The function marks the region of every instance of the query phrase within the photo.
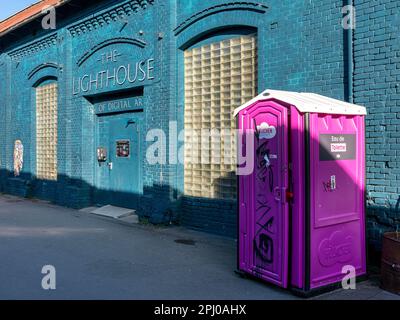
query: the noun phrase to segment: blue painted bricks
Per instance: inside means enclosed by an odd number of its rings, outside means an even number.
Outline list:
[[[236,236],[236,202],[188,197],[183,194],[183,166],[174,164],[149,165],[144,156],[147,145],[145,132],[156,128],[164,130],[168,137],[170,121],[177,121],[178,129],[183,128],[184,99],[183,58],[184,50],[209,37],[229,29],[232,34],[251,29],[258,35],[258,91],[268,88],[295,91],[309,91],[340,99],[347,99],[347,68],[346,31],[341,27],[343,0],[243,1],[225,0],[171,0],[85,1],[73,0],[58,9],[57,30],[42,30],[39,22],[35,20],[0,37],[0,185],[1,191],[22,196],[43,198],[65,206],[78,208],[100,203],[95,194],[105,186],[98,178],[96,152],[99,128],[96,101],[112,99],[121,94],[142,96],[142,119],[140,178],[142,182],[141,191],[134,195],[140,203],[134,208],[144,217],[155,223],[179,222],[188,226],[228,236]],[[399,224],[400,180],[399,158],[400,154],[400,61],[399,20],[400,2],[396,0],[355,0],[357,21],[353,34],[354,46],[354,67],[353,82],[354,102],[366,106],[369,112],[367,120],[367,193],[369,241],[378,248],[382,231],[395,228]],[[56,182],[36,180],[36,148],[35,87],[47,79],[56,79],[59,87],[58,122],[58,179]],[[13,177],[13,147],[16,139],[20,139],[24,146],[24,165],[20,176]],[[134,82],[137,64],[141,65]],[[125,77],[128,64],[130,75]],[[150,71],[147,63],[151,59]]]
[[[399,37],[400,25],[400,2],[387,0],[377,1],[355,0],[355,5],[357,9],[357,25],[354,36],[355,67],[354,76],[354,99],[355,103],[367,106],[369,114],[366,121],[367,173],[368,236],[370,243],[379,249],[383,232],[400,228],[400,96],[400,41]]]

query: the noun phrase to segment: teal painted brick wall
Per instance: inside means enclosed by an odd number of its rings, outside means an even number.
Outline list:
[[[72,96],[72,78],[81,71],[75,62],[89,49],[106,40],[118,37],[138,38],[147,43],[141,54],[156,58],[155,81],[144,87],[144,95],[149,99],[144,112],[144,131],[156,128],[163,129],[169,138],[169,121],[177,121],[178,129],[183,128],[184,94],[182,59],[184,50],[203,37],[227,28],[235,29],[251,28],[258,36],[259,91],[267,88],[297,91],[310,91],[341,99],[346,99],[346,63],[345,32],[341,26],[343,1],[321,0],[276,1],[170,0],[136,0],[132,1],[94,1],[85,9],[59,20],[59,29],[48,33],[36,26],[33,34],[1,44],[0,54],[0,97],[1,190],[21,195],[45,198],[66,206],[81,207],[93,204],[93,186],[95,182],[95,137],[94,130],[96,118],[92,104],[85,98]],[[354,33],[355,51],[354,98],[356,103],[363,104],[368,108],[367,129],[369,212],[369,239],[378,246],[381,232],[394,227],[398,210],[400,172],[398,164],[400,139],[399,126],[399,55],[398,22],[399,2],[394,0],[368,1],[356,0],[357,26]],[[149,166],[143,156],[143,193],[139,210],[142,215],[157,223],[175,220],[192,227],[231,236],[236,235],[236,202],[183,197],[183,166],[170,164]],[[35,116],[33,83],[41,78],[50,75],[57,76],[59,85],[59,105],[58,184],[34,180],[35,165]],[[21,139],[25,147],[24,169],[20,177],[13,177],[13,144],[16,139]],[[42,63],[55,63],[58,69],[44,68],[28,80],[28,74]],[[148,146],[143,135],[143,145]],[[129,59],[135,60],[133,52]]]
[[[343,1],[242,1],[238,2],[193,0],[194,1],[178,1],[178,19],[186,29],[176,31],[178,47],[182,48],[196,41],[199,34],[204,34],[210,31],[237,25],[251,27],[257,32],[258,42],[258,54],[259,92],[267,88],[295,91],[310,91],[341,99],[345,98],[344,32],[341,25]],[[183,200],[183,223],[201,229],[211,230],[217,233],[236,235],[236,202],[228,201],[216,201],[190,198]],[[199,21],[193,22],[193,16],[209,15]],[[221,8],[222,12],[212,14]],[[254,7],[255,2],[260,6]]]
[[[368,237],[371,244],[379,249],[383,232],[396,230],[400,223],[400,128],[400,41],[399,37],[400,25],[400,2],[393,0],[368,1],[364,0],[355,0],[356,12],[356,26],[354,38],[355,58],[354,91],[355,103],[366,105],[369,113],[366,122],[367,174],[368,210]]]

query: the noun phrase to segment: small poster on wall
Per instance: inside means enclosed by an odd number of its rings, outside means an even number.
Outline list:
[[[15,142],[14,149],[14,174],[15,176],[19,176],[21,171],[23,167],[23,145],[21,141],[20,140],[16,140]]]
[[[117,141],[117,157],[122,158],[129,158],[130,156],[130,141],[126,140],[119,140],[121,141]]]

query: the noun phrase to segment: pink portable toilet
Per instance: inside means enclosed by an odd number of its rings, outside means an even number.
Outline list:
[[[238,267],[240,271],[285,288],[290,288],[300,295],[311,295],[340,286],[346,273],[354,270],[357,277],[366,276],[365,201],[365,120],[366,108],[315,94],[267,90],[234,111],[238,121],[239,137],[238,154],[239,200]]]

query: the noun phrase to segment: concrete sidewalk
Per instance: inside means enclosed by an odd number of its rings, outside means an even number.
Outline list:
[[[140,225],[130,226],[108,219],[70,209],[59,207],[39,201],[34,201],[1,195],[0,200],[0,299],[298,299],[291,294],[278,288],[250,279],[242,279],[234,273],[236,262],[236,244],[234,240],[176,227],[164,228]],[[400,297],[380,290],[375,279],[357,285],[359,289],[351,291],[340,290],[317,297],[317,299],[400,299]],[[41,288],[42,275],[41,270],[44,265],[53,265],[57,272],[57,289],[53,291],[46,291]]]

